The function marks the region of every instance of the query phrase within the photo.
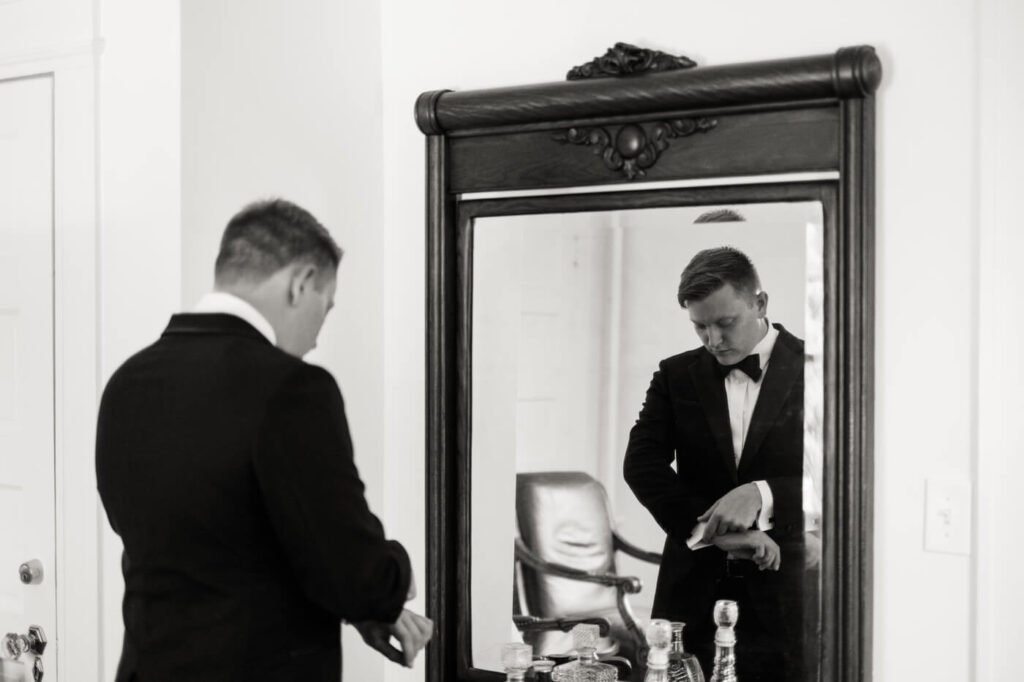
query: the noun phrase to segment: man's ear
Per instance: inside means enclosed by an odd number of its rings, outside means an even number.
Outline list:
[[[289,283],[289,305],[296,305],[301,296],[311,289],[315,288],[315,278],[317,274],[317,269],[315,265],[309,264],[305,264],[294,267]]]
[[[763,316],[767,314],[768,294],[763,291],[758,291],[755,297],[756,306],[759,314]]]

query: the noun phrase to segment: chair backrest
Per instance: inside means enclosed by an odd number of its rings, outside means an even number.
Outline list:
[[[608,573],[615,573],[613,536],[607,496],[603,486],[584,472],[536,472],[517,474],[516,509],[519,532],[524,544],[541,559],[586,571]],[[528,614],[546,618],[580,616],[616,609],[616,588],[553,576],[522,566],[523,596]]]

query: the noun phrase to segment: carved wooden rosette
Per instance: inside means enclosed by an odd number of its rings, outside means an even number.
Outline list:
[[[601,156],[606,166],[612,171],[621,171],[628,180],[645,177],[647,169],[654,165],[663,151],[668,148],[670,139],[689,136],[698,132],[707,132],[717,125],[718,120],[703,117],[679,119],[643,124],[628,124],[620,126],[614,135],[605,127],[575,127],[554,136],[554,140],[567,144],[594,146],[594,154]]]

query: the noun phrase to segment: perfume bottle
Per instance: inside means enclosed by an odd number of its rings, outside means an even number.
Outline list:
[[[522,682],[525,678],[525,674],[532,664],[532,646],[527,644],[519,643],[508,643],[503,646],[502,651],[502,663],[506,673],[506,682]]]
[[[737,682],[734,648],[737,640],[734,628],[738,619],[738,606],[735,601],[727,600],[717,600],[714,609],[714,620],[718,628],[715,635],[715,641],[716,649],[711,682]]]
[[[672,640],[669,655],[668,676],[671,682],[705,682],[704,675],[696,656],[685,651],[683,632],[686,623],[678,622],[671,622]]]
[[[572,655],[577,656],[579,651],[584,648],[596,648],[599,632],[599,626],[591,624],[581,623],[574,626],[571,631],[573,646]],[[555,667],[552,673],[552,681],[557,682],[571,682],[572,671],[579,665],[578,660],[572,660]]]
[[[649,624],[645,633],[649,649],[647,659],[647,669],[644,682],[669,682],[669,655],[672,633],[671,625],[668,620],[658,619],[652,619]]]
[[[597,659],[596,650],[591,647],[584,647],[577,651],[577,665],[571,671],[571,682],[617,682],[618,672],[615,667],[601,662]]]
[[[618,678],[617,671],[613,666],[599,662],[596,655],[596,646],[599,635],[599,626],[591,624],[577,624],[571,630],[574,646],[574,653],[577,659],[555,667],[552,673],[552,682],[615,682]]]
[[[533,668],[536,682],[553,682],[552,672],[555,666],[554,661],[542,657],[533,660]]]

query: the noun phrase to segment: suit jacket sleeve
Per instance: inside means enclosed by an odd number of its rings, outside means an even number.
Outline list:
[[[684,551],[689,552],[686,541],[696,523],[696,519],[715,501],[699,491],[694,481],[679,476],[671,465],[675,457],[675,423],[665,366],[663,362],[653,377],[637,421],[631,430],[624,462],[624,477],[636,497],[650,512],[658,524]]]
[[[770,477],[765,479],[772,491],[773,503],[773,535],[784,536],[802,532],[804,523],[803,516],[803,479],[801,475]]]
[[[267,513],[304,593],[312,601],[345,620],[394,622],[402,610],[412,574],[409,559],[401,544],[386,539],[380,521],[370,512],[353,458],[352,446],[341,394],[332,376],[321,368],[304,364],[282,387],[270,402],[259,435],[254,460],[254,468]]]

